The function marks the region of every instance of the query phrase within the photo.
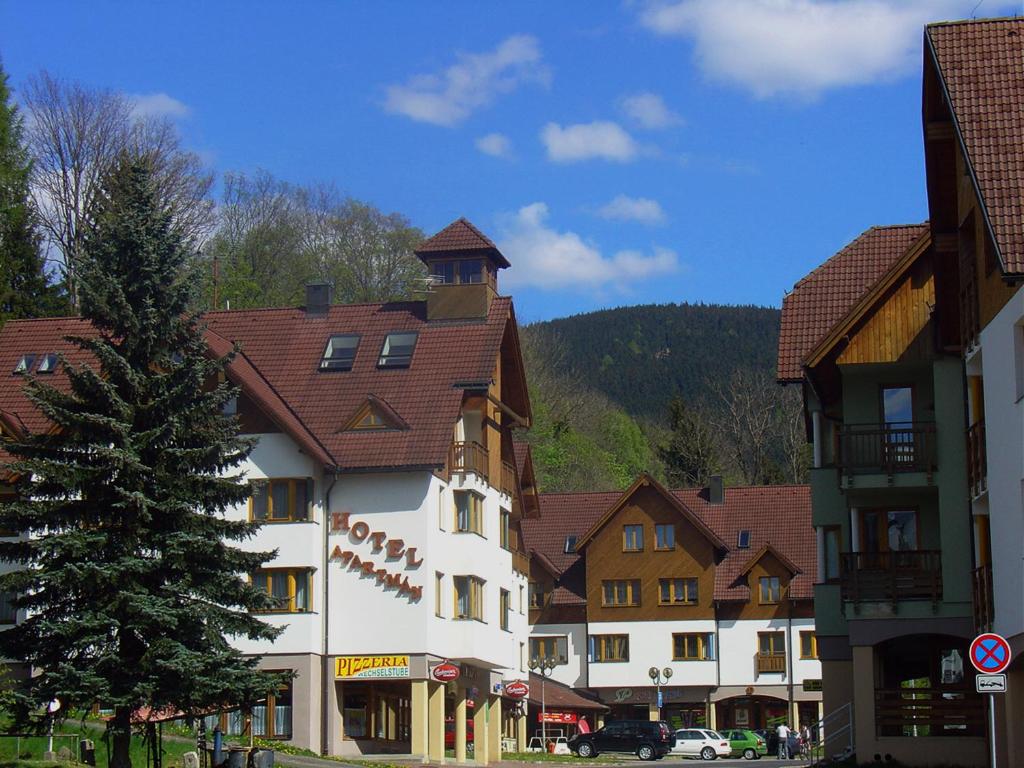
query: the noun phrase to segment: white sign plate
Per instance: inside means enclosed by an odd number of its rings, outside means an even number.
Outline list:
[[[1006,693],[1006,674],[980,674],[975,677],[976,685],[976,691],[979,693]]]

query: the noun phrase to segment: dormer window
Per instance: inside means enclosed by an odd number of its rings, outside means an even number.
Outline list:
[[[575,535],[569,535],[565,537],[564,548],[564,554],[574,554],[576,551],[576,546],[578,537]]]
[[[431,263],[430,271],[440,284],[478,284],[485,281],[485,267],[481,259],[461,259],[457,261],[437,261]]]
[[[332,335],[325,348],[319,367],[320,371],[348,371],[352,369],[360,338],[357,334]]]
[[[378,367],[385,368],[406,368],[410,366],[418,335],[418,332],[400,332],[396,333],[389,333],[385,339],[378,362]]]
[[[472,259],[459,262],[459,282],[463,284],[483,282],[483,268],[482,261],[478,259]]]
[[[23,375],[29,372],[35,360],[36,356],[33,354],[25,354],[20,358],[13,371],[13,373]]]
[[[46,353],[42,358],[37,369],[37,373],[44,374],[53,373],[57,366],[58,359],[56,353]]]
[[[738,538],[737,545],[738,548],[745,549],[750,547],[750,538],[751,532],[748,530],[740,530],[738,534]]]

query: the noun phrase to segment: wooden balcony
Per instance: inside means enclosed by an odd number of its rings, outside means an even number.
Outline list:
[[[984,729],[985,709],[983,699],[974,692],[973,688],[968,690],[951,690],[947,688],[904,688],[875,690],[875,712],[876,730],[878,736],[958,737],[983,735]]]
[[[450,448],[448,465],[450,474],[461,473],[473,473],[486,480],[488,479],[488,450],[477,442],[453,442]]]
[[[935,424],[914,422],[888,425],[870,424],[855,424],[843,425],[840,429],[837,466],[846,474],[858,474],[881,473],[891,475],[898,472],[934,472],[936,468]]]
[[[785,654],[777,654],[763,655],[759,653],[755,656],[756,666],[756,670],[758,674],[765,673],[786,673],[786,658]]]
[[[994,613],[993,587],[992,580],[992,568],[990,564],[974,570],[972,580],[975,627],[979,633],[991,631]]]
[[[842,598],[853,603],[868,602],[890,602],[894,605],[903,600],[931,600],[934,604],[942,600],[941,552],[937,550],[904,550],[906,551],[840,553],[840,581]]]
[[[530,571],[530,557],[525,553],[518,550],[512,550],[512,562],[514,571],[524,575],[528,576]]]
[[[515,495],[516,481],[516,470],[510,463],[502,461],[502,465],[501,484],[500,491],[505,494],[511,497]]]
[[[967,459],[968,463],[967,470],[969,486],[972,496],[976,497],[984,493],[987,488],[987,462],[985,425],[983,421],[978,421],[967,430],[967,446],[968,454]]]

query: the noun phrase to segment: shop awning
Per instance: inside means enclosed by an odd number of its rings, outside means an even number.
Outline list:
[[[544,703],[546,708],[550,710],[593,711],[607,711],[609,707],[600,702],[582,695],[573,688],[549,678],[543,681],[539,674],[530,673],[529,680],[530,692],[528,698],[530,705],[541,706],[542,681],[544,685]]]

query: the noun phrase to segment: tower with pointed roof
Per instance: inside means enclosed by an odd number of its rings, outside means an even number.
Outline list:
[[[432,279],[427,301],[427,316],[429,320],[441,320],[483,318],[488,314],[492,300],[497,294],[497,271],[511,265],[494,243],[465,218],[460,218],[420,244],[415,253],[426,265]]]

